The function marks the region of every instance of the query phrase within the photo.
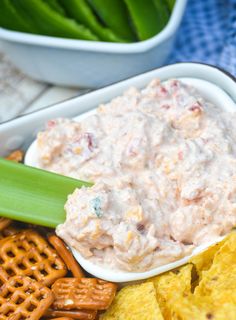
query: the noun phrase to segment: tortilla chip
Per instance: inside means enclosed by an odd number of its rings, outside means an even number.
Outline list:
[[[163,320],[161,312],[157,302],[156,297],[155,289],[153,283],[149,282],[125,287],[119,291],[112,304],[108,310],[104,314],[100,316],[100,319],[105,320],[153,320]]]
[[[236,291],[231,289],[221,290],[220,288],[218,289],[213,291],[210,297],[214,303],[215,306],[219,308],[228,304],[232,304],[236,306]]]
[[[212,246],[195,256],[191,258],[189,262],[193,264],[195,267],[198,275],[201,279],[202,273],[203,271],[208,270],[211,266],[216,252],[217,252],[221,245],[221,243],[218,243]]]
[[[180,297],[184,298],[191,294],[192,267],[192,264],[188,264],[174,271],[171,271],[166,273],[147,280],[153,282],[155,287],[156,291],[157,300],[160,306],[162,312],[165,319],[170,319],[171,307],[172,303],[178,298]]]
[[[174,302],[172,309],[171,320],[195,320],[193,319],[201,320],[205,320],[209,319],[216,320],[221,320],[225,319],[230,320],[235,320],[236,307],[233,303],[228,303],[222,306],[217,307],[214,302],[214,299],[211,297],[197,297],[193,295],[183,299],[179,299]]]
[[[223,244],[215,254],[211,267],[207,270],[202,272],[202,276],[201,280],[195,290],[195,294],[199,296],[202,295],[210,295],[227,290],[231,290],[232,292],[236,290],[236,233],[232,232],[225,240]]]
[[[195,290],[195,294],[200,295],[211,295],[216,291],[220,291],[229,290],[233,291],[236,290],[236,266],[232,266],[232,268],[228,267],[228,269],[226,266],[224,271],[224,265],[222,262],[222,269],[220,265],[215,266],[208,271],[204,273],[203,274],[202,279],[199,284],[196,288]]]
[[[231,320],[235,320],[236,310],[236,305],[231,303],[226,303],[217,310],[217,317],[214,319],[212,320],[220,320],[224,319]]]
[[[191,258],[189,262],[193,264],[195,264],[194,265],[201,280],[202,274],[202,272],[208,270],[211,266],[215,257],[216,253],[223,247],[226,242],[230,243],[234,242],[236,236],[236,232],[232,231],[231,233],[220,242],[214,245],[213,245],[199,254]]]
[[[208,297],[208,299],[196,298],[196,297],[192,295],[184,299],[180,298],[175,300],[172,306],[171,313],[171,319],[176,320],[191,320],[196,319],[200,320],[213,319],[215,320],[215,318],[211,318],[211,314],[213,316],[214,306],[212,306],[211,301]]]
[[[173,271],[146,280],[144,284],[125,287],[119,292],[112,305],[108,310],[101,318],[103,320],[155,320],[163,319],[172,320],[206,320],[208,319],[221,320],[225,319],[230,320],[236,320],[236,232],[233,232],[220,243],[213,246],[191,259],[190,263]],[[196,286],[193,294],[192,292],[194,282]],[[193,274],[197,272],[198,276],[194,278]]]
[[[222,263],[222,262],[227,265],[236,264],[236,231],[232,232],[225,238],[223,244],[215,255],[213,262],[213,264]],[[223,258],[223,262],[222,260]]]

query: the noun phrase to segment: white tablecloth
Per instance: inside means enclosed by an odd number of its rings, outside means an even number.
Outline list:
[[[11,64],[7,58],[0,51],[0,123],[14,118],[20,115],[40,109],[64,100],[84,93],[88,91],[84,89],[83,90],[72,88],[57,87],[33,80],[22,73]]]

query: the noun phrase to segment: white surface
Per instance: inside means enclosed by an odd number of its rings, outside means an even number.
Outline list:
[[[27,77],[14,67],[12,65],[4,55],[0,51],[0,123],[14,118],[24,112],[26,112],[28,107],[34,99],[37,99],[37,96],[44,92],[47,86],[42,83],[34,81]]]
[[[86,93],[87,90],[83,90],[67,88],[54,86],[49,86],[46,90],[33,101],[22,114],[22,115],[39,110],[43,107],[47,107],[50,105],[61,102],[67,99],[72,98],[81,94]]]
[[[48,106],[87,92],[89,90],[59,87],[50,86],[41,82],[32,80],[11,64],[5,55],[1,51],[1,44],[0,47],[0,123],[11,120],[19,116],[44,108]]]
[[[129,77],[162,65],[166,60],[172,49],[176,33],[180,24],[186,6],[187,0],[177,0],[170,19],[166,27],[157,35],[147,40],[135,43],[111,43],[91,41],[74,40],[42,36],[11,31],[0,28],[0,38],[2,41],[4,50],[15,64],[28,75],[35,79],[61,85],[88,87],[100,87]]]
[[[115,271],[98,266],[86,259],[78,252],[75,249],[71,248],[74,255],[77,260],[82,267],[88,272],[96,277],[101,278],[108,281],[119,282],[126,282],[139,280],[148,278],[170,270],[175,268],[184,264],[193,256],[202,251],[208,247],[213,243],[215,243],[223,239],[223,237],[219,237],[217,241],[206,244],[195,248],[192,254],[174,262],[161,266],[145,272],[134,273],[128,272]],[[203,97],[211,102],[220,108],[229,112],[236,111],[236,106],[235,102],[224,90],[208,81],[200,79],[195,78],[183,77],[178,78],[185,83],[197,88]],[[38,159],[36,145],[36,141],[34,141],[29,148],[26,154],[25,159],[25,163],[28,165],[38,167]],[[90,114],[94,113],[95,109],[79,116],[75,118],[78,121],[80,121]],[[148,83],[150,79],[147,80],[143,83],[143,87]],[[115,93],[113,97],[117,96]],[[130,81],[132,82],[132,78]]]

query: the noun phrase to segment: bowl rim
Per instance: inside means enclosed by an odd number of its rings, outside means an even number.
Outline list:
[[[2,128],[9,125],[22,120],[32,116],[32,115],[36,115],[39,113],[43,113],[47,110],[53,108],[57,106],[77,99],[91,94],[96,94],[97,91],[101,90],[106,89],[112,86],[117,85],[125,81],[131,80],[133,78],[140,77],[155,71],[155,70],[159,70],[163,69],[170,68],[177,66],[189,67],[192,65],[193,67],[197,67],[201,66],[204,68],[208,68],[213,71],[214,70],[221,73],[232,81],[236,84],[236,76],[232,75],[232,74],[221,67],[207,63],[200,62],[196,61],[182,61],[180,62],[176,62],[164,65],[159,67],[155,67],[149,70],[139,74],[131,76],[128,77],[118,81],[115,81],[104,86],[99,87],[83,94],[68,98],[56,103],[53,103],[45,107],[45,108],[30,112],[26,114],[20,115],[13,119],[8,120],[1,123]],[[235,100],[236,102],[236,97]]]
[[[132,43],[115,43],[96,41],[69,39],[60,38],[48,36],[38,35],[27,33],[15,31],[8,30],[0,27],[0,39],[10,42],[14,42],[23,44],[34,45],[53,48],[59,48],[75,50],[90,51],[94,52],[115,53],[124,53],[129,54],[143,52],[147,51],[151,49],[155,46],[157,46],[164,42],[174,35],[178,28],[180,24],[185,11],[186,3],[187,5],[188,0],[176,0],[176,2],[169,20],[167,24],[162,31],[153,37],[149,39],[143,41]]]
[[[35,122],[42,127],[46,120],[59,116],[73,117],[79,114],[84,113],[94,108],[94,99],[97,105],[100,103],[104,102],[104,97],[112,98],[111,93],[118,90],[118,93],[122,93],[128,85],[131,86],[137,86],[144,81],[142,80],[157,77],[163,80],[167,79],[166,74],[168,78],[183,77],[193,77],[209,81],[219,86],[236,102],[236,80],[235,76],[230,74],[221,68],[204,63],[194,62],[178,62],[180,63],[169,64],[153,69],[137,75],[128,77],[112,84],[98,88],[94,91],[63,100],[36,111],[33,111],[29,113],[1,123],[0,128],[0,140],[1,146],[0,155],[4,156],[14,149],[19,148],[27,148],[28,146],[35,136],[37,132],[34,127]]]

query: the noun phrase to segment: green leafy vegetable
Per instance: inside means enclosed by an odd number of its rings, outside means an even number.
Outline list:
[[[6,160],[0,158],[0,216],[2,216],[25,222],[51,227],[55,227],[59,224],[64,222],[65,218],[64,205],[67,199],[67,196],[72,193],[75,189],[84,186],[91,186],[91,183],[81,181],[59,175]]]

